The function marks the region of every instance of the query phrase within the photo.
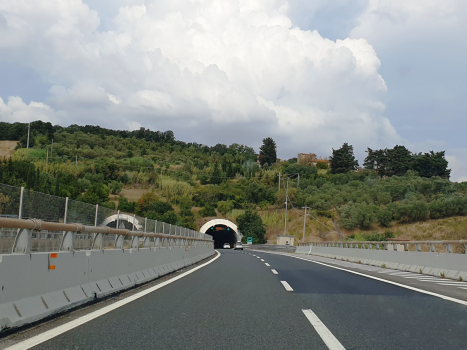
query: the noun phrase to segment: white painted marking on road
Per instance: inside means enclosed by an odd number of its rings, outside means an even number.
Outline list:
[[[266,263],[265,264],[266,266],[270,266],[270,264]]]
[[[275,269],[271,269],[272,273],[277,275],[278,273]]]
[[[307,259],[286,254],[282,253],[278,253],[268,252],[269,254],[273,254],[287,256],[298,259],[307,261],[347,272],[365,277],[383,282],[394,285],[411,290],[421,293],[433,296],[463,305],[467,305],[467,301],[462,300],[440,294],[428,291],[410,286],[388,280],[381,278],[354,271],[324,263],[313,260]],[[465,288],[459,287],[463,290]]]
[[[302,310],[302,311],[310,322],[311,324],[329,349],[332,350],[346,350],[342,345],[337,339],[324,324],[316,315],[312,310],[308,309],[309,310]]]
[[[282,284],[286,290],[286,291],[291,292],[293,291],[292,287],[285,281],[281,281]]]
[[[9,347],[5,350],[18,350],[29,349],[64,333],[81,325],[99,317],[112,311],[133,301],[145,296],[194,272],[218,259],[222,254],[216,250],[218,254],[215,258],[192,269],[157,285],[140,292],[124,299],[107,306],[74,320],[57,327]]]
[[[264,262],[264,259],[262,259],[260,260]]]
[[[396,272],[394,273],[388,273],[388,275],[395,276],[416,276],[418,275],[419,277],[419,274],[408,272]]]
[[[467,287],[467,284],[460,282],[449,282],[451,283],[445,282],[447,283],[437,283],[438,285],[453,286],[463,287],[463,286]]]
[[[257,256],[258,259],[261,259],[259,258],[261,257]]]

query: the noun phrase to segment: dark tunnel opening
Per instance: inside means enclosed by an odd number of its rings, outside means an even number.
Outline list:
[[[221,249],[225,243],[229,243],[232,249],[237,240],[237,235],[235,231],[228,227],[224,225],[216,225],[209,228],[206,232],[206,234],[211,235],[214,241],[214,249]]]

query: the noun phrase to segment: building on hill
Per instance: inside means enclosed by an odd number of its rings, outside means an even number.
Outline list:
[[[294,245],[294,236],[292,235],[278,235],[277,238],[277,245]]]
[[[297,163],[300,164],[308,165],[312,164],[313,161],[316,160],[316,154],[310,153],[299,153],[297,157]]]
[[[297,157],[297,163],[300,164],[307,165],[311,165],[315,166],[320,162],[326,163],[329,167],[330,165],[330,161],[326,159],[322,159],[321,157],[317,158],[316,154],[312,153],[299,153]]]

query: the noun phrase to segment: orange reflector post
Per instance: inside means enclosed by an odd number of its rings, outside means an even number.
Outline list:
[[[53,265],[49,265],[48,269],[49,267],[49,270],[55,270],[56,268],[57,267]]]
[[[57,253],[51,253],[50,256],[50,258],[57,258]]]

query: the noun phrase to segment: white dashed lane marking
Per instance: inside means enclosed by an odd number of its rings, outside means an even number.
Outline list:
[[[308,309],[309,310],[302,310],[305,315],[328,348],[328,349],[333,350],[346,350],[342,345],[337,339],[324,324],[316,315],[312,310]]]
[[[275,269],[271,269],[272,273],[277,275],[278,273]]]
[[[270,266],[270,264],[266,263],[265,264],[266,266]]]
[[[264,259],[262,259],[260,260],[264,262]]]
[[[288,292],[293,292],[293,290],[291,286],[285,281],[281,281],[281,283]]]

